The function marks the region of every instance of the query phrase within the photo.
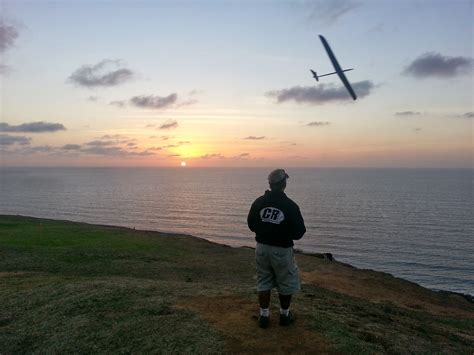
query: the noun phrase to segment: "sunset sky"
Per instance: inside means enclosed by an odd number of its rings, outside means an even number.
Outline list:
[[[473,167],[474,82],[473,77],[473,1],[445,0],[399,1],[21,1],[0,0],[0,115],[0,166],[179,166],[186,161],[187,166],[344,167]],[[323,77],[316,83],[308,69],[322,73],[334,71],[317,34],[325,35],[343,68],[356,68],[346,74],[359,98],[353,102],[336,76]]]

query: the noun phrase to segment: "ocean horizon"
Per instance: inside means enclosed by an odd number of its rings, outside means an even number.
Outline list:
[[[290,177],[285,193],[299,205],[306,223],[307,232],[303,239],[295,242],[295,247],[305,252],[332,253],[337,260],[361,268],[387,272],[433,289],[459,292],[474,295],[474,281],[472,274],[474,263],[472,184],[473,169],[362,168],[287,168]],[[266,180],[270,168],[99,168],[65,167],[37,168],[1,167],[0,172],[0,214],[12,214],[127,227],[146,230],[187,234],[235,247],[255,245],[253,233],[247,229],[246,219],[251,203],[269,187]]]

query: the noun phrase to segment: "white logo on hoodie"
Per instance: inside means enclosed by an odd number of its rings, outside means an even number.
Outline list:
[[[262,222],[272,223],[275,224],[279,224],[283,221],[284,221],[285,217],[283,212],[277,208],[273,207],[265,207],[260,211],[260,215]]]

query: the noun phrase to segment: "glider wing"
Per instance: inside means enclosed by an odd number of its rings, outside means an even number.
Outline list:
[[[353,99],[354,101],[357,98],[355,93],[345,75],[337,60],[328,43],[325,38],[321,35],[319,35],[321,41],[331,61],[336,72],[340,78],[346,88]]]

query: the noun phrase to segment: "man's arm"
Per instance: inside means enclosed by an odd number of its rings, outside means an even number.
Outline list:
[[[247,219],[248,226],[251,231],[256,232],[258,221],[259,217],[257,203],[257,199],[252,205],[249,212]]]
[[[293,229],[294,227],[293,236],[293,240],[298,240],[302,238],[306,231],[306,229],[303,218],[300,211],[299,207],[295,204],[294,208],[293,219]]]

